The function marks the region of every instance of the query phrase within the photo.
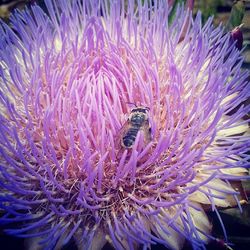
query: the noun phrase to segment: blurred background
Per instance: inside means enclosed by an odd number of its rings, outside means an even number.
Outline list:
[[[225,0],[194,0],[194,13],[201,9],[203,17],[203,22],[205,22],[209,16],[214,15],[214,24],[218,25],[223,22],[228,32],[243,23],[243,25],[240,29],[243,35],[244,61],[243,68],[250,69],[250,0],[241,1]],[[224,238],[221,227],[216,215],[213,213],[209,213],[209,217],[214,226],[213,229],[213,234],[218,240],[211,242],[208,246],[208,250],[250,250],[250,205],[246,204],[242,206],[243,212],[241,213],[238,208],[232,208],[221,210],[220,214],[227,230],[228,240],[233,244],[225,244],[223,240]],[[42,7],[44,7],[44,1],[40,0],[0,0],[0,18],[1,18],[8,23],[8,19],[11,12],[16,8],[22,9],[27,6],[37,3]],[[25,244],[24,240],[8,236],[4,234],[4,227],[0,227],[0,250],[26,250]],[[236,183],[245,195],[246,199],[250,197],[250,186],[249,182],[244,182],[242,186]],[[76,250],[73,240],[62,250]],[[157,245],[152,247],[152,250],[162,250],[167,248]],[[185,245],[184,250],[190,250],[192,249],[189,245]],[[105,250],[111,249],[109,245],[105,245]]]

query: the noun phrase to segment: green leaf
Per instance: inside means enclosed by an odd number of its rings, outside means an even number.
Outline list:
[[[245,5],[243,0],[238,0],[240,1],[237,1],[233,4],[230,15],[227,25],[228,30],[232,30],[234,27],[239,26],[242,22],[245,12]]]
[[[223,1],[221,0],[205,0],[207,1],[202,0],[198,0],[197,2],[197,6],[199,10],[200,9],[202,13],[202,20],[204,24],[210,16],[216,16],[217,14],[217,10],[218,6],[222,4]]]

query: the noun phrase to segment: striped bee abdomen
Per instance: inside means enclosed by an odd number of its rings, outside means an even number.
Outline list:
[[[123,137],[122,139],[123,145],[127,148],[133,147],[132,146],[134,143],[138,132],[140,128],[141,127],[132,127],[128,129],[126,133]]]

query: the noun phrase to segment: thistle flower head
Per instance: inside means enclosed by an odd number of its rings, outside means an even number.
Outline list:
[[[135,249],[142,245],[144,250],[152,244],[160,243],[172,249],[180,249],[187,238],[195,249],[203,248],[210,237],[211,225],[203,208],[209,205],[218,215],[217,208],[239,205],[238,192],[231,186],[230,181],[245,178],[249,157],[246,153],[249,143],[248,119],[243,119],[250,107],[242,104],[249,97],[250,89],[247,80],[248,73],[241,70],[242,58],[239,50],[230,43],[230,34],[224,34],[221,27],[213,27],[211,18],[202,27],[200,12],[194,20],[189,12],[179,7],[172,23],[168,25],[169,8],[166,1],[143,1],[99,1],[54,1],[46,0],[46,12],[36,5],[23,12],[17,11],[10,17],[10,27],[1,21],[0,30],[0,164],[0,207],[5,213],[0,219],[2,223],[17,222],[21,227],[5,230],[10,234],[22,237],[38,237],[41,244],[49,249],[63,246],[74,236],[79,249],[100,249],[108,242],[118,249]],[[134,134],[132,148],[122,146],[122,138],[131,126],[129,118],[133,105],[147,107],[148,127],[140,126]],[[144,139],[150,132],[150,140]]]

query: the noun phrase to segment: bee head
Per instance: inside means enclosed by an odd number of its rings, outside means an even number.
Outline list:
[[[136,113],[134,112],[142,113],[146,114],[150,109],[148,108],[150,107],[138,106],[134,108],[131,110],[131,113]]]
[[[130,113],[129,120],[132,124],[136,126],[140,126],[146,121],[148,121],[148,113],[146,113],[150,110],[149,109],[148,107],[139,106],[137,107],[132,109]]]

